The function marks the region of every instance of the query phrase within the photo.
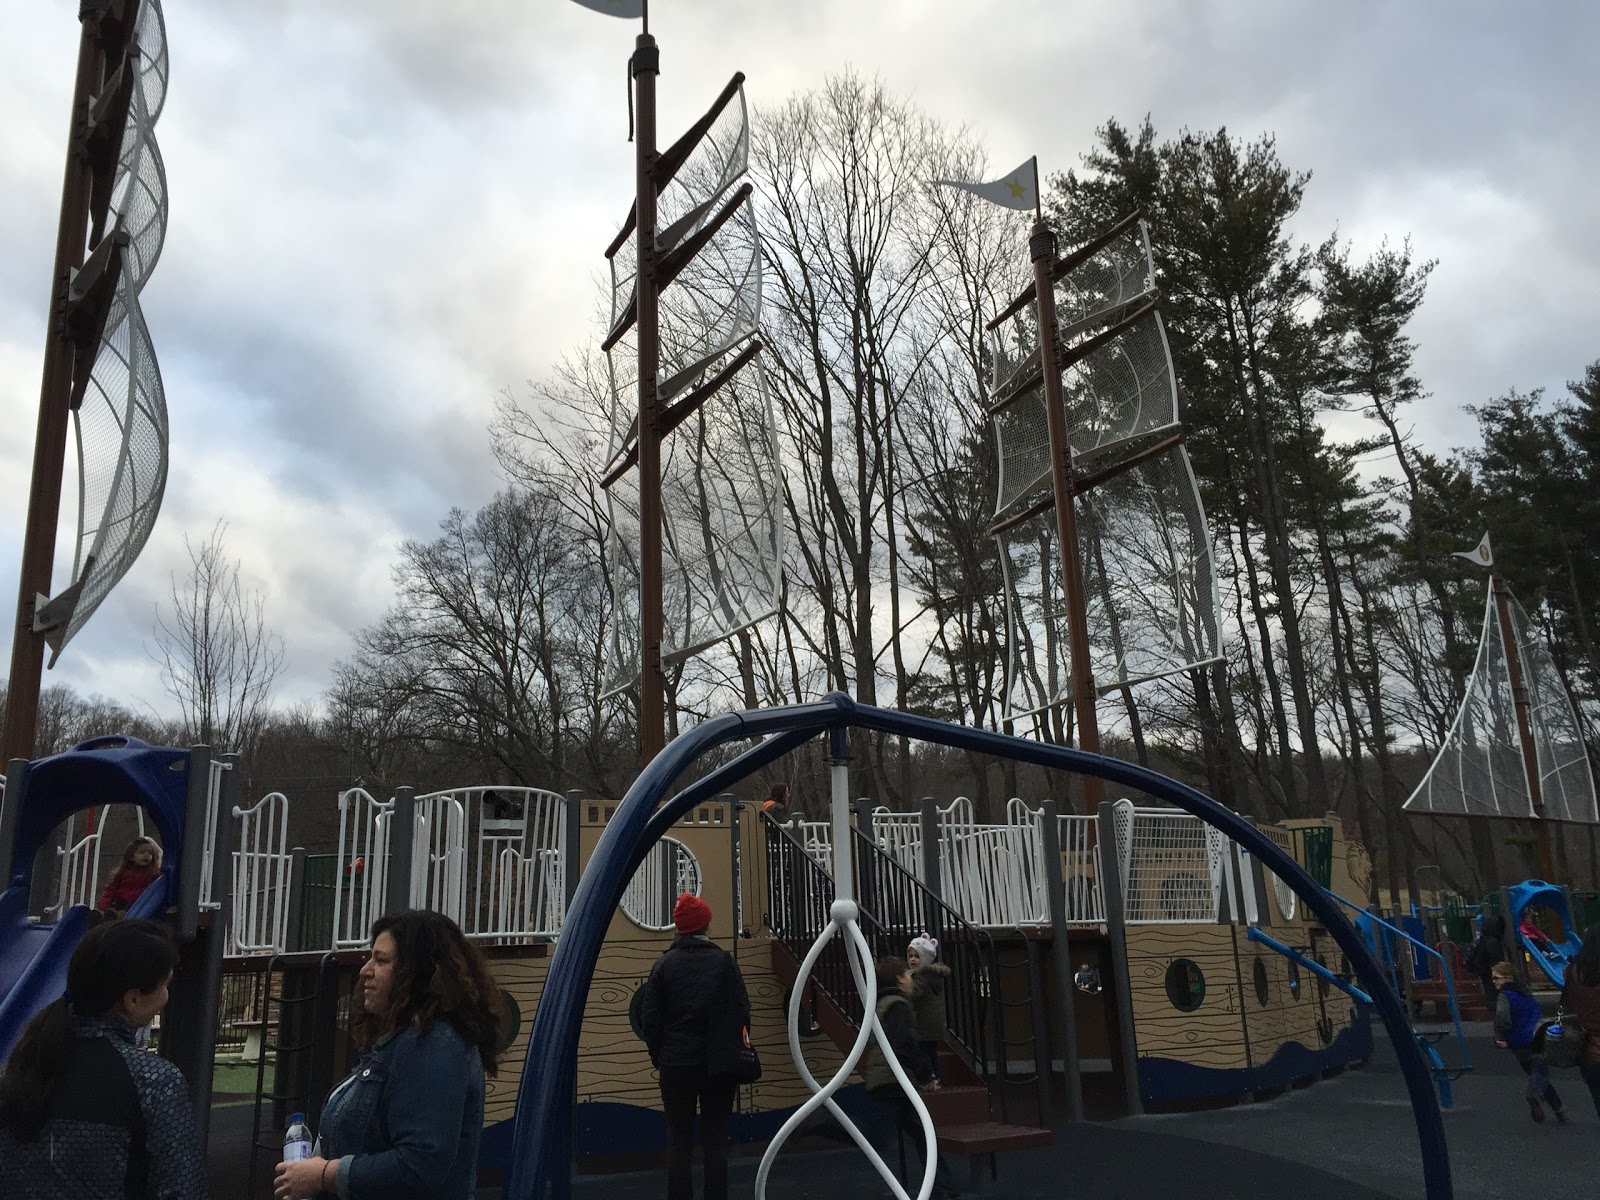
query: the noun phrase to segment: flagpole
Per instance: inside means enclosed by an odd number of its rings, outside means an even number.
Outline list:
[[[641,764],[648,764],[664,746],[665,681],[662,666],[662,645],[664,641],[661,466],[658,390],[659,356],[659,291],[656,280],[657,188],[653,173],[656,162],[656,82],[659,71],[659,51],[653,36],[641,31],[631,63],[636,95],[636,286],[638,357],[638,410],[637,433],[640,504],[640,583],[641,661],[639,736]],[[645,0],[644,17],[648,21],[648,4]]]
[[[1555,871],[1549,827],[1543,816],[1543,798],[1526,690],[1522,673],[1519,650],[1509,608],[1509,592],[1498,570],[1491,572],[1491,589],[1494,597],[1502,639],[1506,649],[1507,663],[1526,779],[1534,812],[1539,867],[1543,880],[1554,881]]]
[[[1075,516],[1075,475],[1059,367],[1059,331],[1054,296],[1053,268],[1057,255],[1056,237],[1040,217],[1034,225],[1030,239],[1039,322],[1040,355],[1051,456],[1051,469],[1068,625],[1077,748],[1093,753],[1100,752],[1095,687],[1091,668],[1084,583]],[[1100,778],[1084,774],[1084,812],[1096,815],[1105,793]],[[1037,162],[1035,158],[1036,203],[1037,207]]]
[[[1036,222],[1036,229],[1043,225],[1042,204],[1042,191],[1040,185],[1037,158],[1036,154],[1031,160],[1033,169]]]

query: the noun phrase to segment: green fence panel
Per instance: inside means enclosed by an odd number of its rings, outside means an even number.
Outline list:
[[[1333,831],[1329,826],[1304,828],[1305,865],[1308,872],[1320,887],[1328,890],[1332,881],[1332,861]]]

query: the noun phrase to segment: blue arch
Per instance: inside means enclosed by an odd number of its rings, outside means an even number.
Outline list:
[[[689,809],[823,732],[837,728],[871,729],[992,756],[1098,777],[1141,790],[1198,817],[1237,842],[1284,880],[1332,935],[1383,1019],[1411,1097],[1428,1200],[1452,1200],[1453,1191],[1442,1117],[1427,1064],[1412,1035],[1405,1010],[1367,946],[1337,906],[1292,858],[1245,820],[1194,789],[1148,769],[1111,758],[859,704],[837,691],[816,704],[717,716],[676,739],[643,769],[608,823],[582,877],[553,956],[531,1033],[518,1096],[510,1167],[504,1193],[508,1200],[567,1200],[578,1041],[589,985],[607,928],[629,879],[651,846]],[[765,740],[657,807],[677,779],[706,753],[732,741],[758,738]]]

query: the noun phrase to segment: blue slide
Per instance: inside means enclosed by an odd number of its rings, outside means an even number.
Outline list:
[[[7,1060],[29,1019],[65,991],[68,965],[73,951],[89,927],[90,911],[84,904],[71,907],[58,921],[48,924],[29,921],[27,914],[28,886],[20,883],[0,894],[0,1062]],[[157,877],[128,911],[128,917],[159,917],[165,906],[171,878],[165,873]]]
[[[0,895],[0,1065],[8,1058],[29,1019],[64,992],[71,955],[90,925],[90,910],[81,904],[71,907],[54,923],[34,922],[27,916],[35,856],[61,822],[76,811],[104,804],[136,804],[152,819],[164,852],[163,870],[126,913],[129,917],[161,917],[176,899],[185,825],[189,752],[153,746],[129,737],[113,736],[87,741],[60,755],[30,762],[8,785],[8,795],[0,812],[0,863],[8,886]]]
[[[1582,947],[1581,934],[1575,929],[1566,887],[1536,879],[1507,887],[1510,904],[1509,922],[1518,942],[1529,958],[1558,989],[1564,987],[1566,966]],[[1563,935],[1560,939],[1550,938],[1540,941],[1528,936],[1521,928],[1528,909],[1536,906],[1551,909],[1561,922]]]

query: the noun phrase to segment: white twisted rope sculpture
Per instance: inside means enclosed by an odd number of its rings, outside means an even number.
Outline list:
[[[898,1200],[913,1200],[863,1133],[831,1097],[847,1082],[866,1050],[868,1039],[875,1037],[893,1075],[919,1116],[925,1147],[923,1176],[915,1200],[930,1200],[937,1164],[936,1136],[931,1117],[917,1088],[903,1070],[877,1019],[874,966],[871,949],[858,924],[859,908],[854,898],[850,858],[848,788],[845,763],[834,760],[832,788],[836,898],[830,908],[830,924],[818,937],[799,968],[787,1013],[788,1044],[797,1071],[812,1095],[785,1121],[764,1152],[756,1177],[755,1200],[766,1200],[766,1187],[773,1163],[786,1140],[819,1108],[825,1107],[862,1150]],[[821,953],[836,935],[846,938],[846,957],[863,1005],[863,1019],[855,1041],[836,1073],[824,1084],[820,1084],[806,1065],[799,1032],[800,1000]]]

